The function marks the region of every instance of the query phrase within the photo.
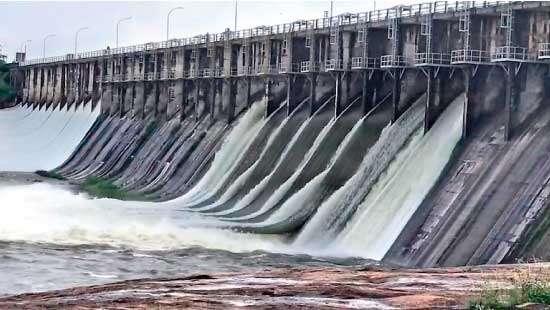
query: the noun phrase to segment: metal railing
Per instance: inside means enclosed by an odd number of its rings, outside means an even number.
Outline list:
[[[251,75],[251,74],[253,71],[254,70],[250,67],[239,67],[237,71],[237,75],[240,76],[244,76]]]
[[[401,55],[383,55],[385,56],[381,56],[380,65],[381,68],[400,67],[405,67],[410,65],[409,61],[405,56]]]
[[[306,73],[309,72],[318,72],[319,70],[319,64],[315,62],[311,61],[303,61],[299,63],[299,71],[297,70],[296,72]]]
[[[261,75],[275,74],[279,74],[280,68],[276,65],[263,65],[257,68],[256,69],[256,74]]]
[[[189,38],[173,39],[166,41],[148,43],[124,47],[85,52],[73,55],[71,59],[82,59],[137,52],[150,51],[161,49],[187,46],[192,45],[219,42],[230,40],[257,37],[275,34],[284,34],[294,32],[325,29],[335,25],[340,26],[352,25],[360,23],[381,22],[396,18],[405,18],[428,14],[454,12],[460,11],[466,8],[477,8],[492,7],[500,5],[507,5],[507,1],[438,1],[431,3],[422,3],[411,5],[407,5],[367,12],[357,13],[347,13],[332,17],[309,20],[303,20],[271,26],[261,26],[250,29],[235,31],[228,31],[220,33],[200,35]],[[21,66],[68,61],[68,55],[29,60],[18,64]]]
[[[550,59],[550,43],[541,43],[540,45],[539,43],[538,58],[541,59]]]
[[[514,46],[503,46],[499,47],[496,47],[491,54],[491,61],[525,61],[530,60],[527,48]]]
[[[340,60],[334,59],[327,59],[325,62],[324,66],[324,70],[327,71],[343,70],[344,69],[343,64]]]
[[[158,73],[152,72],[149,72],[145,73],[145,80],[152,81],[157,79],[158,77]]]
[[[111,75],[107,74],[105,74],[104,76],[103,74],[102,81],[103,82],[111,82]]]
[[[416,53],[415,56],[415,62],[414,60],[415,65],[450,65],[451,61],[451,55],[447,53]]]
[[[487,51],[477,50],[467,50],[461,49],[463,50],[455,50],[451,52],[451,64],[472,63],[485,63],[490,62],[490,56]]]
[[[136,81],[144,80],[145,75],[144,72],[135,72],[133,76],[133,80]]]
[[[351,60],[351,69],[370,69],[379,68],[380,64],[379,59],[370,57],[353,57]]]

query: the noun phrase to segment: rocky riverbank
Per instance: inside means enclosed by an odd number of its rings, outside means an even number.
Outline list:
[[[84,309],[98,308],[107,309],[179,309],[183,308],[204,309],[226,309],[230,308],[255,309],[302,309],[306,308],[323,309],[430,309],[467,308],[469,301],[477,299],[487,288],[509,289],[515,286],[519,274],[550,275],[550,264],[536,264],[451,268],[412,270],[376,267],[354,268],[302,268],[276,269],[253,273],[234,273],[204,274],[168,279],[143,279],[96,286],[82,287],[50,292],[20,295],[0,298],[0,308],[5,309],[21,308],[26,309],[55,308]],[[546,309],[541,305],[530,305],[528,309]]]

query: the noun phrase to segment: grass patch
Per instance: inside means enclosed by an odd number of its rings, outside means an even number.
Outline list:
[[[140,194],[128,192],[119,188],[110,181],[102,178],[96,177],[90,177],[83,182],[80,186],[81,190],[88,193],[92,196],[99,198],[109,198],[123,200],[136,200],[141,201],[146,200],[146,197]]]
[[[54,179],[59,180],[66,180],[66,178],[59,174],[51,171],[39,170],[34,173],[42,177]]]
[[[545,305],[550,305],[550,272],[547,267],[535,268],[519,271],[513,274],[511,280],[511,286],[499,288],[500,287],[485,287],[477,299],[470,301],[469,309],[484,310],[489,309],[493,310],[512,309],[516,306],[529,303]],[[511,279],[499,279],[497,275],[495,283],[502,283],[506,280]]]

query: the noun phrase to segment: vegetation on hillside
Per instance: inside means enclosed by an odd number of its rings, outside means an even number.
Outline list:
[[[513,285],[510,287],[485,287],[479,297],[470,302],[470,309],[481,310],[490,310],[512,309],[519,305],[529,304],[550,305],[550,271],[548,267],[536,268],[537,267],[522,271],[518,271],[513,277]]]
[[[9,69],[5,62],[1,60],[0,61],[0,104],[7,101],[11,100],[15,94],[13,90],[10,86],[10,74]]]

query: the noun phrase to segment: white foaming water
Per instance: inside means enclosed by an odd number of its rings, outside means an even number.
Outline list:
[[[274,208],[292,187],[296,179],[298,178],[306,164],[308,163],[321,143],[333,127],[335,123],[335,120],[331,120],[323,129],[316,138],[311,148],[309,149],[304,158],[292,176],[288,179],[282,184],[277,189],[262,206],[259,210],[244,216],[239,217],[231,218],[231,220],[246,220],[251,219],[260,215]],[[239,201],[239,205],[241,205]]]
[[[96,244],[145,250],[173,250],[199,246],[207,248],[225,250],[233,252],[244,252],[258,250],[277,252],[285,251],[285,246],[279,237],[238,233],[216,228],[217,222],[195,215],[161,207],[157,204],[140,202],[125,202],[109,199],[91,199],[83,194],[74,194],[66,190],[46,184],[35,184],[18,186],[0,187],[0,195],[2,199],[0,223],[0,241],[16,241],[70,245]]]
[[[345,137],[341,143],[324,171],[316,176],[302,188],[291,196],[287,201],[263,222],[255,225],[256,226],[263,226],[291,220],[292,217],[301,212],[310,212],[306,208],[316,207],[308,204],[308,203],[315,194],[319,192],[321,186],[326,176],[332,167],[333,164],[339,160],[345,155],[344,151],[351,142],[354,136],[361,133],[359,130],[366,117],[363,117],[356,123],[350,132]]]
[[[0,171],[21,171],[50,170],[61,164],[74,150],[91,126],[99,114],[99,109],[92,110],[91,104],[79,107],[75,110],[35,110],[21,122],[0,122],[0,157],[4,160],[0,161]],[[14,113],[25,114],[29,112],[26,107],[19,107],[17,112],[12,110],[5,112],[10,114]],[[0,115],[4,114],[0,109]]]
[[[422,97],[392,125],[388,124],[383,130],[379,138],[373,146],[369,149],[356,173],[337,191],[319,207],[317,211],[301,231],[294,243],[298,245],[317,246],[326,247],[326,243],[319,239],[319,234],[329,240],[333,240],[342,225],[346,223],[353,215],[357,206],[362,201],[357,201],[369,192],[379,178],[398,154],[403,153],[402,149],[413,134],[421,127],[424,114]]]
[[[461,136],[463,107],[462,96],[459,96],[444,112],[418,145],[407,157],[398,160],[403,163],[390,179],[381,180],[382,186],[378,186],[370,192],[366,199],[360,206],[356,214],[335,242],[335,247],[338,251],[346,254],[379,260],[382,259],[406,224],[440,176]]]
[[[216,212],[205,213],[212,215],[227,215],[240,210],[246,207],[255,199],[259,196],[274,173],[283,162],[295,143],[296,143],[303,132],[309,125],[313,117],[309,117],[301,126],[285,148],[279,159],[270,173],[265,177],[230,209]],[[253,171],[256,165],[253,165],[239,177],[237,179],[220,198],[216,204],[199,209],[194,210],[207,210],[226,202],[236,194],[241,188]]]
[[[216,153],[210,168],[196,185],[186,194],[169,202],[171,204],[185,202],[188,206],[201,201],[206,199],[215,192],[223,183],[237,164],[239,163],[239,159],[246,154],[246,151],[262,127],[267,121],[264,117],[266,109],[266,104],[254,103],[238,123],[231,131],[223,143],[219,151]]]

